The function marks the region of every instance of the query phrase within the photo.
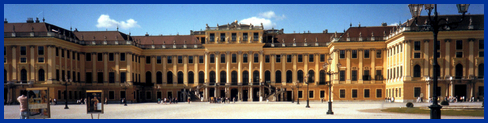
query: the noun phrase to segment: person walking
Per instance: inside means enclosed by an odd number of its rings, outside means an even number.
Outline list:
[[[25,95],[25,92],[22,92],[20,96],[17,99],[20,104],[20,119],[28,119],[29,117],[29,113],[27,103],[28,103],[27,98]]]

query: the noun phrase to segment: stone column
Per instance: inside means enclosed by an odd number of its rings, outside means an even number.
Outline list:
[[[469,71],[467,76],[465,77],[467,77],[470,79],[472,78],[470,78],[468,77],[473,76],[475,75],[474,72],[474,61],[475,63],[474,54],[474,39],[468,39],[469,47],[469,55],[468,55],[469,57],[468,62],[469,60],[468,64],[469,62],[469,67],[468,71]]]
[[[282,81],[280,82],[283,86],[286,85],[286,73],[287,71],[285,67],[287,62],[285,57],[288,55],[285,54],[281,54],[281,66],[282,64],[281,68],[282,66],[281,73],[282,74],[281,79]]]
[[[457,95],[454,95],[454,91],[453,88],[454,90],[454,85],[453,81],[450,81],[449,88],[449,95],[454,96],[455,96]]]
[[[45,57],[46,55],[47,57],[47,68],[46,66],[47,72],[47,76],[46,80],[47,82],[52,84],[52,82],[53,76],[52,78],[53,72],[53,68],[50,66],[53,66],[52,61],[53,63],[54,58],[53,60],[54,56],[52,55],[53,53],[53,49],[54,49],[52,45],[47,45],[46,48],[47,46],[46,50],[47,49]]]
[[[253,101],[253,89],[251,85],[249,88],[249,92],[248,101],[251,102]]]
[[[114,54],[115,64],[115,83],[118,84],[121,82],[120,77],[120,70],[119,66],[120,68],[119,64],[120,60],[119,56],[120,56],[119,52],[115,52]],[[127,76],[127,73],[126,74]]]
[[[423,69],[424,67],[423,74],[425,76],[429,76],[429,67],[430,69],[429,63],[430,65],[429,60],[429,54],[431,51],[429,49],[429,40],[424,40],[424,52],[423,50],[424,55],[424,59],[423,63],[424,61]]]
[[[152,65],[151,69],[152,67],[151,72],[151,80],[152,82],[150,83],[156,83],[156,56],[152,55],[154,56],[151,56],[151,67]]]
[[[209,78],[207,77],[209,77],[209,73],[208,69],[209,65],[209,52],[206,51],[204,52],[205,54],[204,58],[205,56],[205,78],[204,76],[205,80],[205,83],[208,83],[209,82]],[[207,99],[208,95],[207,93],[207,97],[204,99]],[[208,89],[207,87],[206,90]],[[208,91],[207,92],[208,94]]]
[[[142,55],[138,57],[142,59],[139,59],[140,62],[139,67],[139,72],[141,76],[138,78],[141,80],[140,83],[146,83],[146,72],[145,68],[146,64],[146,56]]]
[[[248,57],[249,69],[249,82],[252,83],[253,83],[253,73],[252,69],[253,63],[253,55],[252,51],[249,51]]]
[[[431,92],[432,94],[431,90],[431,87],[430,82],[427,82],[427,98],[426,96],[427,99],[431,97]]]
[[[198,55],[194,55],[193,58],[194,56],[194,62],[193,60],[194,67],[194,71],[193,69],[194,75],[194,84],[197,85],[198,85],[199,81],[199,71],[198,67],[199,63],[199,59]]]
[[[358,82],[359,84],[363,84],[363,71],[364,73],[363,66],[363,61],[364,51],[363,49],[359,49],[358,52],[359,66],[358,71],[357,75],[358,73],[357,79],[358,77]]]
[[[292,82],[298,81],[297,80],[297,54],[292,54],[293,69],[292,74]]]
[[[320,78],[319,79],[320,75],[320,70],[323,69],[319,67],[320,59],[320,55],[317,53],[315,53],[314,56],[315,56],[314,60],[315,64],[315,73],[314,71],[315,75],[314,74],[315,79],[314,79],[315,81],[313,82],[318,83]]]
[[[176,81],[178,80],[177,73],[178,73],[177,66],[178,62],[177,64],[177,60],[178,58],[175,54],[172,59],[173,67],[173,86],[177,86],[178,82]]]
[[[97,72],[96,62],[98,61],[97,56],[98,54],[96,52],[92,52],[92,83],[98,83],[97,80],[97,75],[98,77]]]
[[[258,59],[260,67],[259,65],[260,72],[259,70],[259,76],[260,80],[258,81],[263,82],[265,81],[263,75],[264,77],[264,72],[263,68],[264,70],[263,65],[264,61],[263,56],[263,52],[262,49],[259,53],[259,57],[258,58],[260,59]],[[260,92],[262,92],[261,89]]]
[[[239,86],[238,89],[238,93],[237,97],[238,97],[237,101],[240,102],[242,102],[242,86]]]
[[[220,68],[219,70],[220,64],[220,52],[216,51],[218,52],[215,52],[215,70],[216,76],[215,81],[216,79],[216,84],[220,84],[221,80],[220,79]],[[214,89],[217,91],[218,88]],[[220,96],[219,94],[218,96]]]
[[[408,40],[406,42],[405,40],[403,47],[404,45],[404,53],[405,57],[404,62],[404,67],[403,69],[405,77],[404,81],[411,81],[411,71],[412,67],[411,62],[412,54],[411,50],[412,52],[411,45],[412,41]]]
[[[271,69],[270,74],[270,80],[272,85],[275,85],[276,80],[275,77],[276,79],[275,75],[276,71],[275,73],[275,63],[276,55],[274,54],[270,54]]]
[[[376,50],[374,49],[370,49],[370,54],[371,66],[371,70],[370,74],[371,72],[370,76],[371,74],[372,84],[376,83],[375,82],[376,76],[375,77],[376,73],[376,67],[375,63],[376,55]]]
[[[18,46],[14,45],[12,47],[11,45],[12,53],[11,51],[12,57],[12,78],[11,80],[15,82],[16,80],[17,82],[21,80],[17,80],[17,56],[16,58],[17,54],[16,56],[17,51],[16,48]],[[52,65],[54,66],[56,65]],[[54,68],[56,67],[52,67]]]
[[[303,53],[303,58],[304,68],[303,73],[304,71],[304,76],[302,77],[307,78],[307,82],[308,80],[309,79],[305,76],[308,74],[308,66],[309,56],[306,52],[304,55]]]
[[[30,80],[28,81],[36,81],[35,76],[36,75],[35,72],[34,68],[35,62],[34,54],[35,46],[33,45],[28,46],[30,47],[30,72],[29,76],[30,74]]]
[[[104,77],[103,78],[104,82],[102,83],[108,83],[108,54],[109,53],[105,52],[103,54],[103,61],[104,65],[103,69],[104,69],[103,73]]]
[[[131,77],[132,73],[131,65],[132,61],[132,53],[128,52],[126,52],[126,63],[127,61],[126,70],[127,70],[126,75],[127,76],[126,79],[127,82],[132,82],[132,75]]]
[[[351,49],[346,49],[346,68],[347,66],[346,70],[346,74],[345,79],[346,77],[346,83],[349,84],[351,83],[351,60],[352,56],[351,53]]]
[[[243,73],[242,70],[242,51],[238,51],[237,57],[238,67],[238,83],[241,83],[241,84],[238,85],[242,85],[242,74]],[[242,87],[240,87],[240,89],[239,93],[242,93]],[[242,100],[240,96],[239,99],[240,100]]]
[[[188,86],[188,56],[186,55],[181,56],[183,57],[183,66],[184,64],[183,71],[183,76],[184,74],[183,79],[185,81],[183,81],[186,86]]]
[[[163,66],[162,70],[162,74],[163,80],[162,79],[163,83],[163,87],[166,86],[167,82],[168,84],[167,79],[167,56],[164,56],[163,54],[162,59],[162,68]]]
[[[226,84],[230,84],[231,83],[231,79],[230,75],[231,73],[230,68],[231,58],[230,60],[231,54],[230,56],[230,51],[226,51],[226,56],[225,54],[226,58],[225,56],[226,60],[225,59],[226,64]]]
[[[341,69],[337,67],[337,65],[339,62],[340,54],[340,50],[336,49],[334,49],[333,53],[333,57],[335,57],[332,62],[333,64],[332,63],[331,68],[333,72],[337,72],[339,74],[330,75],[333,77],[332,81],[333,79],[333,84],[338,84],[339,82],[340,70]]]

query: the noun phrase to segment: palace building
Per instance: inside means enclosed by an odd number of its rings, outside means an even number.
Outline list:
[[[432,84],[433,68],[433,45],[438,45],[439,83],[438,88],[441,98],[453,96],[481,99],[484,95],[484,15],[467,15],[464,21],[456,27],[443,27],[439,33],[438,41],[433,41],[433,35],[425,15],[415,19],[410,19],[401,25],[389,26],[385,23],[378,26],[352,26],[343,32],[329,32],[325,30],[320,33],[284,33],[284,29],[264,29],[262,24],[242,24],[237,21],[212,27],[207,24],[204,31],[190,31],[190,35],[148,35],[136,36],[118,31],[82,31],[67,29],[42,21],[30,18],[24,23],[9,23],[5,18],[4,25],[4,99],[7,103],[14,101],[21,91],[29,87],[48,87],[50,97],[61,101],[75,102],[85,96],[85,90],[102,90],[110,102],[118,102],[123,98],[133,102],[154,102],[161,98],[175,97],[182,101],[189,97],[194,101],[207,101],[212,97],[227,97],[241,101],[279,101],[306,100],[307,96],[314,101],[327,100],[330,95],[333,101],[382,101],[393,96],[396,101],[405,102],[413,101],[420,97],[427,100],[434,93]],[[440,15],[450,21],[461,20],[461,15]],[[333,95],[328,94],[330,83]],[[334,73],[329,78],[328,71]]]

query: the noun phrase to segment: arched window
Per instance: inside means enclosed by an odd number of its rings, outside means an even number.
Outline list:
[[[325,70],[321,70],[320,73],[319,82],[321,83],[325,83],[326,81],[326,75]]]
[[[38,81],[45,81],[45,71],[42,69],[41,68],[38,72]]]
[[[200,71],[199,74],[199,83],[204,83],[205,81],[205,73],[202,71]]]
[[[257,70],[253,72],[253,82],[259,82],[259,70],[258,72]]]
[[[281,71],[276,71],[275,74],[275,82],[277,83],[281,83],[282,82],[281,78],[282,76],[281,75]]]
[[[478,78],[484,78],[484,63],[480,64],[478,66]]]
[[[297,78],[298,82],[303,82],[303,75],[304,77],[303,73],[304,74],[302,70],[298,70],[300,71],[297,71]]]
[[[221,71],[220,74],[220,83],[225,84],[226,80],[227,82],[226,77],[226,71]]]
[[[308,80],[309,83],[314,82],[314,71],[313,70],[309,70],[308,75],[309,75],[307,80]]]
[[[21,72],[21,81],[22,83],[26,83],[27,81],[27,71],[24,69],[22,69]]]
[[[419,65],[415,65],[414,68],[413,73],[414,71],[414,77],[421,77],[421,67]]]
[[[182,73],[181,71],[177,73],[177,77],[178,81],[177,79],[178,84],[183,84],[183,71]]]
[[[157,81],[157,84],[162,84],[162,78],[163,80],[162,73],[163,72],[158,71],[156,75],[157,79],[156,77]]]
[[[167,74],[167,84],[172,84],[173,82],[173,73],[170,71],[168,71]]]
[[[231,83],[234,85],[236,85],[238,80],[238,75],[237,71],[232,71],[231,74]]]
[[[455,79],[461,79],[463,76],[463,65],[459,64],[457,64],[455,68]]]
[[[270,79],[271,78],[270,75],[270,71],[265,71],[265,82],[270,83],[271,82]]]
[[[210,82],[211,82],[215,83],[216,81],[216,73],[213,71],[211,71],[209,76],[210,78]]]
[[[146,74],[146,82],[147,84],[152,83],[152,79],[151,72],[147,71]]]
[[[242,74],[243,78],[242,76],[243,80],[242,79],[243,83],[249,83],[249,72],[247,71],[243,71],[243,76]]]
[[[189,84],[193,84],[194,82],[194,74],[191,70],[189,73],[188,71],[188,82]]]
[[[292,75],[293,77],[292,72],[293,71],[288,70],[286,73],[286,83],[292,83],[293,79],[292,81]]]

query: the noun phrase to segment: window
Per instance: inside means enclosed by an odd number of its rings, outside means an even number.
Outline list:
[[[243,62],[246,63],[248,62],[247,55],[248,54],[243,54]]]
[[[204,56],[199,56],[199,63],[204,63]]]
[[[352,81],[357,81],[357,70],[352,70]]]
[[[398,93],[399,93],[398,96],[401,97],[402,93],[401,88],[399,88]],[[440,95],[440,91],[438,94]]]
[[[383,78],[382,74],[382,70],[376,70],[376,75],[375,79],[378,80],[382,80]]]
[[[225,63],[226,61],[226,59],[225,54],[221,54],[221,58],[220,61],[221,63]]]
[[[265,71],[265,76],[264,74],[265,78],[265,82],[269,83],[270,81],[271,83],[271,75],[270,71]]]
[[[484,57],[484,51],[480,51],[479,53],[479,57]]]
[[[125,61],[126,57],[126,54],[124,53],[120,53],[120,61]]]
[[[345,81],[345,71],[341,70],[343,71],[340,71],[340,81]]]
[[[381,98],[382,96],[382,90],[381,89],[377,89],[376,92],[376,96],[377,98]]]
[[[376,50],[376,58],[381,58],[381,50]]]
[[[309,56],[309,62],[314,62],[314,56],[315,55],[311,54]]]
[[[161,56],[157,56],[157,64],[161,64],[162,61],[161,58],[162,60]]]
[[[456,58],[462,58],[463,56],[463,52],[456,52]]]
[[[484,40],[479,40],[479,49],[484,49]]]
[[[114,61],[114,53],[109,53],[109,61]],[[68,55],[68,57],[69,57],[69,56]]]
[[[265,62],[268,63],[270,62],[270,55],[265,55]]]
[[[7,49],[4,45],[4,55],[8,54],[7,53]]]
[[[191,70],[189,73],[188,71],[188,82],[189,84],[193,84],[194,82],[194,74]]]
[[[247,41],[248,39],[248,33],[243,33],[243,41]]]
[[[45,81],[45,71],[42,69],[41,68],[38,72],[38,81]]]
[[[61,49],[61,57],[64,57],[64,49]]]
[[[209,79],[210,77],[209,81],[212,82],[216,82],[216,73],[213,71],[212,70],[209,74]]]
[[[287,62],[290,63],[292,62],[292,55],[287,55]]]
[[[67,77],[66,81],[70,80],[71,78],[70,73],[71,75],[70,71],[67,71],[66,73]]]
[[[484,64],[483,63],[479,65],[478,66],[478,78],[484,78]]]
[[[71,51],[67,50],[67,55],[66,53],[68,59],[69,57],[70,59],[70,52]]]
[[[254,59],[253,57],[254,63],[258,63],[259,61],[259,59],[258,54],[254,54]]]
[[[420,97],[421,89],[420,87],[414,87],[414,97]]]
[[[21,46],[20,49],[20,55],[26,55],[26,47],[25,46]]]
[[[215,41],[215,34],[214,33],[210,33],[210,41],[213,42]]]
[[[297,78],[299,82],[303,82],[304,80],[304,74],[302,70],[298,70],[297,73]]]
[[[364,50],[364,58],[369,58],[369,50]]]
[[[253,36],[254,41],[258,41],[259,37],[259,34],[258,33],[254,33],[254,38]]]
[[[103,60],[103,56],[102,53],[98,53],[98,61],[102,61]]]
[[[365,98],[369,98],[370,96],[370,89],[364,89],[364,96]]]
[[[76,80],[76,72],[74,70],[72,73],[72,81],[75,82]]]
[[[231,34],[232,38],[231,36],[232,40],[232,41],[236,41],[236,33],[233,33]]]
[[[309,95],[308,93],[309,97],[310,98],[314,98],[314,91],[309,91]]]
[[[190,64],[194,62],[193,57],[194,56],[188,56],[188,63],[190,63]]]
[[[77,55],[77,59],[79,62],[80,58],[80,53],[76,53]]]
[[[167,63],[170,64],[172,63],[172,56],[167,56]]]
[[[352,50],[352,58],[357,58],[357,50]]]
[[[86,74],[85,79],[86,83],[92,83],[92,73],[90,72],[86,72]]]
[[[302,62],[303,61],[302,56],[300,53],[298,56],[298,62]]]
[[[42,46],[38,46],[38,55],[44,55],[44,47]]]
[[[183,63],[183,59],[182,56],[178,56],[178,62],[179,64]]]
[[[320,62],[325,62],[325,54],[321,54],[320,57]]]
[[[420,41],[415,41],[414,44],[414,50],[416,51],[420,51],[421,48]]]
[[[173,84],[173,74],[170,70],[168,73],[167,71],[167,78],[166,76],[167,82],[167,84]]]
[[[325,96],[325,91],[321,90],[320,93],[320,98],[324,98]]]
[[[464,70],[463,65],[459,64],[458,63],[455,67],[455,78],[457,79],[461,79],[463,76],[463,68]]]
[[[275,76],[275,82],[277,83],[281,83],[282,82],[281,78],[282,76],[281,75],[281,71],[276,71]]]
[[[225,33],[221,33],[220,36],[220,41],[223,42],[224,42],[226,38],[225,37]]]
[[[298,98],[303,98],[303,94],[302,91],[298,91]]]
[[[91,53],[86,53],[85,58],[86,56],[86,61],[91,61],[91,56],[92,58]]]
[[[414,58],[420,58],[421,56],[420,57],[421,53],[416,52],[415,54],[414,52]]]
[[[57,46],[55,49],[55,52],[56,56],[59,56],[59,50]]]
[[[286,83],[292,83],[292,71],[288,70],[286,73]]]
[[[456,50],[462,50],[463,48],[463,41],[461,40],[457,40],[456,43]]]
[[[226,75],[226,71],[221,71],[220,74],[220,83],[224,84],[225,83],[228,81],[225,79],[227,79]]]
[[[340,50],[340,58],[345,58],[345,50]]]
[[[421,77],[421,69],[419,65],[415,65],[414,68],[414,77]]]
[[[120,81],[121,83],[125,83],[126,81],[126,72],[121,72],[120,75]]]
[[[237,85],[238,79],[238,75],[237,71],[232,71],[231,74],[231,84],[233,85]]]
[[[210,63],[215,63],[215,56],[216,55],[212,54],[210,56]]]
[[[369,81],[370,79],[370,74],[369,70],[364,70],[363,80],[365,81]]]
[[[435,43],[436,47],[436,50],[440,50],[440,41],[436,41],[436,45]]]
[[[357,89],[352,89],[352,98],[357,98]]]
[[[182,73],[181,71],[177,73],[177,80],[178,84],[183,84],[183,71]]]
[[[146,64],[151,64],[151,57],[150,56],[146,56]]]
[[[97,78],[98,83],[103,83],[104,79],[103,76],[103,72],[98,72],[97,74],[98,80]]]
[[[243,83],[247,83],[245,84],[249,83],[249,75],[248,71],[244,71],[242,75],[243,81],[242,79]]]
[[[113,72],[109,72],[109,83],[115,83],[115,73]]]
[[[26,63],[26,58],[20,58],[20,62],[22,63]]]
[[[232,63],[236,63],[237,59],[235,58],[237,57],[236,54],[232,54]]]
[[[319,77],[319,81],[320,83],[324,83],[325,84],[326,79],[325,81],[326,74],[324,70],[322,70],[318,73],[320,74]]]
[[[340,98],[345,98],[346,93],[345,90],[346,89],[341,89],[340,92]]]
[[[74,51],[72,51],[72,59],[75,60],[76,56],[76,52]]]
[[[44,63],[44,58],[43,57],[39,57],[38,60],[39,63]]]
[[[280,63],[281,61],[281,55],[276,55],[275,63],[276,61],[276,63]]]
[[[204,77],[205,79],[205,73],[202,71],[200,71],[198,77],[199,77],[199,81],[198,79],[199,83],[204,83],[205,81]]]

